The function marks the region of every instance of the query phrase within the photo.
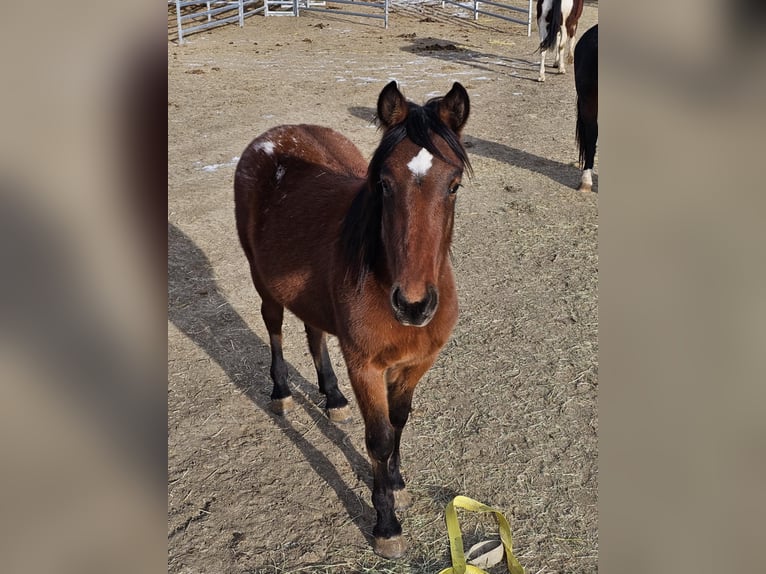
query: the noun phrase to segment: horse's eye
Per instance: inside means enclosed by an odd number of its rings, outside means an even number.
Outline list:
[[[459,183],[457,183],[455,184],[449,188],[449,191],[450,195],[455,195],[460,187],[463,185]]]
[[[391,195],[392,191],[390,186],[385,180],[381,180],[378,182],[379,188],[380,190],[383,195],[383,196],[388,197]]]

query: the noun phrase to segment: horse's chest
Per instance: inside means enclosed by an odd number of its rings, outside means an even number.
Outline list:
[[[434,329],[411,327],[405,327],[393,330],[397,332],[388,338],[381,332],[377,352],[375,356],[375,361],[381,368],[388,368],[394,366],[404,367],[421,363],[425,360],[436,355],[446,342],[448,335]]]

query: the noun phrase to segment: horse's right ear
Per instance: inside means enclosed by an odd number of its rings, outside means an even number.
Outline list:
[[[454,82],[452,88],[442,99],[439,103],[438,112],[441,120],[451,129],[459,135],[468,118],[470,110],[470,105],[468,93],[462,85],[458,82]]]
[[[378,99],[377,108],[377,116],[381,126],[387,129],[402,122],[407,117],[408,111],[408,104],[405,98],[399,90],[396,81],[391,81],[382,91]]]

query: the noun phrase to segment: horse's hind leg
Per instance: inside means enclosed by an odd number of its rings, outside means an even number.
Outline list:
[[[598,135],[598,109],[597,102],[598,98],[596,72],[596,62],[585,61],[586,65],[580,65],[576,72],[580,76],[576,78],[577,102],[577,118],[576,123],[577,139],[579,147],[579,155],[583,170],[579,190],[587,192],[592,190],[592,170],[594,166]]]
[[[547,50],[540,49],[541,58],[539,74],[538,78],[538,82],[545,82],[545,59]],[[544,40],[546,36],[547,24],[544,17],[538,18],[538,27],[540,38],[541,45]]]
[[[578,25],[578,21],[572,18],[571,12],[561,31],[566,31],[567,39],[566,37],[567,49],[567,64],[573,64],[574,60],[574,56],[575,38]]]
[[[545,80],[545,62],[547,50],[541,50],[541,58],[539,74],[538,78],[538,82],[544,82]]]
[[[333,370],[327,349],[325,332],[305,324],[308,343],[317,374],[320,392],[326,396],[326,411],[328,418],[334,422],[347,422],[351,418],[347,400],[338,387],[337,378]]]
[[[562,25],[556,46],[556,55],[554,67],[558,68],[560,74],[566,74],[566,66],[564,54],[567,42],[567,32],[565,26]]]
[[[271,410],[277,414],[281,415],[293,410],[294,404],[287,381],[287,367],[283,357],[282,344],[282,327],[284,310],[283,306],[266,296],[262,295],[261,313],[268,331],[271,350],[271,364],[270,373],[273,383]]]
[[[582,141],[581,146],[583,150],[584,162],[579,191],[587,192],[592,191],[593,180],[592,179],[592,171],[594,164],[598,135],[598,126],[596,118],[592,115],[588,115],[582,121]]]
[[[567,64],[573,64],[574,60],[574,56],[575,36],[577,27],[575,25],[571,32],[568,29],[567,50]]]

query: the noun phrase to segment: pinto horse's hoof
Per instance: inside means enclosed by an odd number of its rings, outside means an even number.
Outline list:
[[[342,407],[336,408],[332,408],[326,409],[326,413],[331,422],[338,423],[346,423],[352,421],[351,411],[350,407],[347,405]]]
[[[583,192],[585,193],[592,192],[592,185],[590,184],[580,184],[579,188],[578,186],[578,191]]]
[[[413,500],[409,492],[405,489],[399,490],[393,490],[394,498],[394,510],[404,510],[408,508],[412,505]]]
[[[397,559],[403,556],[406,550],[407,546],[403,536],[400,535],[389,538],[375,537],[373,540],[373,551],[380,556],[389,559]]]
[[[289,396],[281,399],[272,399],[270,407],[273,412],[278,415],[283,415],[295,409],[295,404],[292,397]]]

